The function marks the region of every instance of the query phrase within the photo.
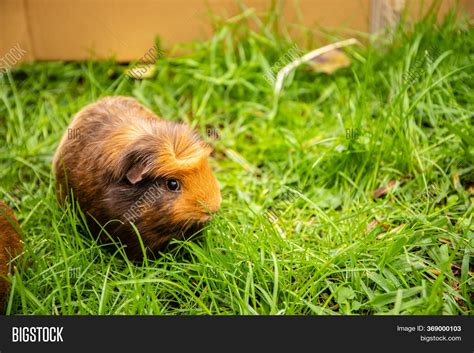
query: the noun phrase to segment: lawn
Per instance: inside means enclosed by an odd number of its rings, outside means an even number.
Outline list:
[[[271,13],[259,22],[249,10],[231,21],[216,20],[213,39],[184,46],[178,56],[166,51],[157,59],[155,76],[141,80],[128,80],[124,75],[125,66],[112,61],[71,63],[55,62],[25,64],[0,77],[0,196],[15,212],[24,231],[25,249],[22,262],[11,278],[12,287],[6,314],[113,314],[218,315],[249,314],[322,315],[359,314],[471,314],[473,309],[473,272],[474,108],[474,31],[465,20],[449,16],[437,24],[433,13],[415,25],[405,23],[392,34],[372,43],[363,37],[362,44],[345,49],[353,64],[328,75],[302,65],[287,77],[281,95],[275,96],[267,78],[272,69],[295,45]],[[215,149],[211,162],[222,189],[223,204],[218,214],[205,230],[201,241],[174,241],[171,249],[155,260],[134,263],[126,259],[120,247],[109,249],[85,232],[77,207],[61,208],[56,201],[51,166],[52,156],[73,114],[87,104],[107,95],[131,95],[166,119],[190,123]],[[308,40],[298,46],[304,53],[320,46],[322,42]],[[345,38],[327,34],[326,42]]]

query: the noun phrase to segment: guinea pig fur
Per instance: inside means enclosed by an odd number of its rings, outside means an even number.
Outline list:
[[[22,249],[22,242],[19,235],[20,229],[19,224],[9,208],[4,203],[0,201],[0,308],[3,312],[5,302],[10,286],[6,276],[8,276],[12,259],[21,253]]]
[[[221,197],[218,183],[208,163],[209,154],[213,151],[189,126],[160,119],[152,112],[131,97],[105,97],[81,110],[76,114],[61,141],[53,159],[53,170],[55,174],[58,198],[62,203],[72,195],[88,218],[88,223],[94,233],[101,230],[99,223],[111,235],[121,241],[129,258],[142,258],[142,250],[132,222],[139,232],[148,254],[154,254],[165,247],[172,238],[184,238],[197,232],[211,219],[211,215],[219,209]]]

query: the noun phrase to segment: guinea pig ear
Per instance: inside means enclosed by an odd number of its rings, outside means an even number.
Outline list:
[[[135,184],[141,181],[146,173],[150,170],[149,166],[146,165],[142,163],[138,162],[133,165],[132,166],[128,171],[126,174],[127,181],[128,180],[131,184]]]

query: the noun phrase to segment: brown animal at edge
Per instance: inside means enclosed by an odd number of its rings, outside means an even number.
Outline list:
[[[11,211],[1,200],[0,203],[0,311],[4,312],[5,302],[10,288],[10,284],[6,278],[10,272],[11,264],[11,260],[21,253],[22,249],[22,242],[19,233],[21,232],[19,224]]]
[[[79,203],[83,212],[88,216],[88,223],[94,233],[101,232],[101,224],[113,238],[121,240],[129,257],[139,260],[142,256],[141,246],[132,224],[138,229],[148,254],[154,254],[165,247],[172,238],[185,238],[199,231],[219,208],[221,201],[219,185],[209,165],[208,159],[212,150],[189,126],[160,119],[152,112],[131,97],[105,97],[81,110],[76,114],[63,137],[53,159],[53,168],[56,178],[58,199],[62,202],[72,195]],[[102,232],[102,240],[108,239]]]

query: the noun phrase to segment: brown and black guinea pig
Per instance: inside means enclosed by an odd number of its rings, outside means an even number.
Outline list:
[[[53,169],[56,179],[57,197],[63,203],[72,195],[79,203],[83,212],[88,216],[88,223],[93,232],[100,232],[100,224],[110,235],[124,243],[127,256],[133,259],[141,259],[143,254],[133,223],[139,232],[148,255],[154,255],[165,247],[172,238],[183,239],[200,231],[220,207],[221,197],[219,186],[208,161],[212,149],[188,125],[163,120],[132,98],[116,96],[103,98],[85,107],[75,115],[59,145],[53,159]]]
[[[11,211],[4,203],[0,201],[0,310],[3,312],[10,285],[6,278],[10,272],[11,264],[11,260],[21,253],[23,247],[19,233],[21,232],[19,224]]]

